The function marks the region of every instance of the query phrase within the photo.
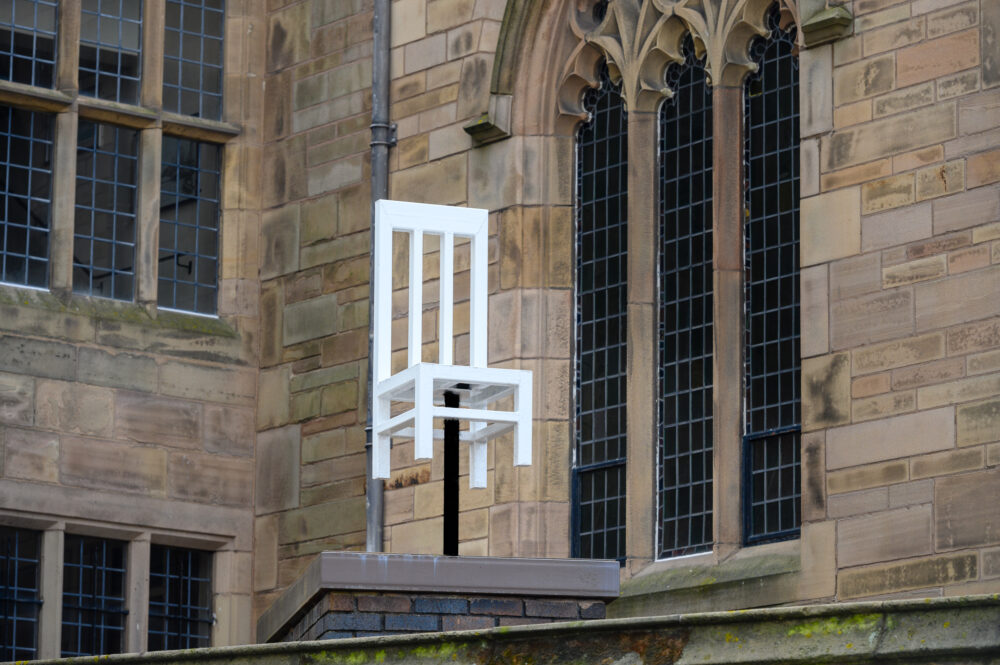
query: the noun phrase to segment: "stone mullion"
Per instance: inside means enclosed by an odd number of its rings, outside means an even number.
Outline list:
[[[150,535],[147,531],[129,542],[127,558],[127,589],[126,604],[127,608],[125,638],[125,652],[138,653],[147,651],[150,568]]]
[[[162,157],[162,130],[156,127],[140,131],[139,168],[136,249],[136,297],[138,303],[150,309],[156,306],[157,298],[158,260],[158,235],[160,204],[160,173]]]
[[[159,109],[162,105],[163,57],[164,46],[165,0],[145,0],[143,19],[142,50],[140,104],[145,107]]]
[[[37,655],[38,659],[52,659],[61,657],[61,631],[65,524],[57,523],[42,532],[40,571],[40,594],[42,602],[39,614],[37,640],[38,648]]]
[[[650,360],[658,357],[657,332],[657,238],[658,234],[657,141],[658,116],[656,112],[630,111],[628,119],[628,272],[627,431],[628,435],[626,549],[630,571],[634,574],[655,557],[657,462],[657,363]]]
[[[77,92],[78,84],[80,25],[80,12],[81,0],[60,0],[58,11],[58,39],[56,73],[56,88],[64,93],[73,94]]]
[[[743,120],[742,87],[717,86],[713,90],[713,272],[714,360],[713,389],[714,477],[713,486],[714,526],[717,556],[725,557],[742,545],[741,466],[743,422],[744,324],[743,266],[744,260],[743,225],[744,198],[743,187]]]
[[[54,150],[52,162],[52,188],[51,223],[49,241],[49,288],[55,294],[65,297],[73,291],[73,262],[75,185],[77,158],[78,115],[75,106],[56,115]]]

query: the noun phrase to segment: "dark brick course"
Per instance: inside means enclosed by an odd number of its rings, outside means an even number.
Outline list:
[[[439,625],[439,616],[435,615],[401,614],[385,615],[385,629],[388,631],[401,631],[412,632],[435,631],[440,630]]]
[[[448,594],[421,594],[354,592],[335,592],[331,591],[306,610],[281,638],[283,641],[329,639],[405,633],[462,630],[483,630],[501,626],[537,624],[576,619],[599,619],[605,617],[605,604],[602,600],[557,598],[539,598],[520,596],[474,596],[469,598]]]

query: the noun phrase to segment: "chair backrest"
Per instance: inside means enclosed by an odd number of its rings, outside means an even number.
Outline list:
[[[391,376],[391,343],[393,263],[393,232],[407,232],[409,237],[408,333],[407,337],[408,367],[421,362],[422,331],[423,239],[425,234],[440,235],[440,287],[438,324],[439,364],[453,365],[453,325],[454,237],[467,237],[471,239],[470,273],[470,366],[486,368],[487,364],[488,230],[488,210],[384,200],[375,202],[374,313],[374,336],[373,345],[376,383]]]

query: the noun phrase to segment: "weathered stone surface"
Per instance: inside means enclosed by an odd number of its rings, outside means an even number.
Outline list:
[[[975,554],[956,554],[912,560],[901,563],[885,564],[841,572],[838,576],[838,597],[843,598],[854,598],[956,583],[978,578],[978,562]]]
[[[831,171],[898,153],[909,151],[953,138],[956,134],[956,108],[952,102],[930,106],[835,132],[823,138],[821,150],[824,160],[824,171]]]
[[[266,211],[262,217],[262,253],[260,273],[262,279],[269,279],[298,270],[299,246],[299,206],[285,206],[272,211]]]
[[[803,357],[807,357],[827,353],[829,349],[829,290],[826,266],[821,265],[802,269],[801,274],[800,328],[801,332],[801,350]]]
[[[166,489],[166,450],[149,447],[138,447],[98,440],[73,437],[62,437],[59,460],[61,481],[66,484],[104,490],[115,490],[164,496]]]
[[[1000,85],[1000,49],[997,49],[997,45],[1000,40],[1000,7],[994,3],[984,3],[981,7],[980,19],[982,32],[981,49],[981,56],[983,87],[988,88]]]
[[[975,92],[980,89],[980,70],[975,69],[970,71],[957,74],[939,79],[936,84],[938,101],[942,101]]]
[[[984,270],[952,276],[947,279],[915,285],[915,301],[916,327],[917,331],[964,323],[1000,314],[1000,298],[995,297],[1000,291],[1000,266],[994,266]]]
[[[836,68],[834,72],[834,104],[838,106],[892,90],[895,86],[896,71],[894,57],[890,54],[856,62],[845,66]]]
[[[860,191],[856,188],[848,188],[801,200],[801,260],[803,267],[856,254],[860,250],[861,240],[860,211]]]
[[[862,221],[862,250],[867,252],[873,250],[910,242],[930,237],[933,229],[931,203],[926,203],[918,205],[900,208],[877,214],[864,217]]]
[[[905,46],[923,39],[925,32],[925,18],[917,17],[907,21],[898,23],[863,33],[863,42],[865,55],[871,55],[881,53]]]
[[[283,320],[283,344],[287,346],[332,334],[336,332],[338,327],[337,312],[337,294],[330,294],[293,304],[286,305]]]
[[[289,383],[291,371],[289,365],[283,365],[278,367],[260,371],[259,379],[259,394],[257,410],[257,428],[262,429],[272,428],[288,423],[290,406]]]
[[[954,448],[955,441],[954,409],[949,407],[925,411],[830,429],[827,432],[827,469],[836,469]]]
[[[891,175],[893,171],[893,159],[885,158],[879,160],[845,168],[829,173],[823,173],[820,178],[821,188],[824,191],[855,185]],[[870,107],[870,101],[858,102]],[[807,194],[803,192],[803,198]]]
[[[202,405],[197,403],[142,393],[121,391],[117,394],[114,413],[116,437],[130,440],[141,443],[150,443],[198,450],[201,446]]]
[[[0,370],[39,377],[60,378],[71,380],[76,378],[77,362],[77,350],[74,345],[30,339],[8,335],[0,335]]]
[[[887,372],[884,373],[858,377],[852,380],[852,397],[859,398],[890,392],[891,388],[891,375]]]
[[[837,552],[838,566],[845,567],[911,557],[932,552],[931,531],[931,505],[914,508],[907,508],[883,512],[869,516],[839,521],[837,533]]]
[[[916,192],[917,200],[920,201],[950,194],[960,191],[965,188],[965,161],[958,160],[919,170],[916,175]]]
[[[34,421],[34,404],[35,382],[32,377],[14,374],[0,373],[0,422],[15,425],[31,425]]]
[[[925,106],[934,102],[935,96],[935,87],[933,81],[924,84],[892,92],[877,98],[873,102],[873,116],[877,118]]]
[[[913,329],[913,296],[909,290],[897,289],[892,291],[854,298],[835,302],[831,309],[831,345],[835,350],[854,347],[910,334]]]
[[[979,30],[973,29],[927,41],[921,44],[901,49],[896,54],[897,85],[903,87],[967,69],[979,64]]]
[[[253,411],[247,408],[231,407],[208,404],[204,406],[204,422],[203,443],[206,451],[230,455],[249,456],[253,454],[255,438]]]
[[[980,351],[1000,346],[1000,319],[992,319],[950,329],[947,340],[948,353],[952,355]]]
[[[941,384],[929,386],[919,389],[919,402],[921,408],[931,408],[931,407],[983,398],[991,395],[1000,394],[1000,373],[977,376]]]
[[[272,588],[277,584],[277,568],[278,554],[277,527],[278,519],[277,515],[269,515],[256,518],[254,525],[254,591]]]
[[[278,541],[282,544],[313,540],[333,534],[344,534],[365,530],[365,497],[350,498],[288,511],[279,515]],[[438,541],[440,545],[440,535]]]
[[[904,460],[896,461],[878,464],[873,464],[842,471],[832,471],[827,474],[827,489],[830,494],[834,494],[884,486],[902,482],[908,480],[908,463]]]
[[[223,505],[250,506],[253,487],[253,464],[251,460],[186,452],[182,453],[171,453],[168,463],[168,488],[170,497],[183,500]]]
[[[886,370],[944,357],[944,333],[936,333],[923,336],[894,341],[867,347],[853,351],[853,373],[860,374]]]
[[[934,223],[934,233],[938,234],[971,227],[997,221],[1000,217],[1000,187],[982,187],[966,192],[933,201]]]
[[[850,421],[850,359],[847,353],[803,359],[802,372],[803,394],[802,398],[803,430],[819,429],[846,423]]]
[[[112,354],[99,349],[80,348],[78,359],[78,379],[85,383],[117,388],[151,392],[157,388],[157,368],[155,360],[151,357],[125,353]]]
[[[805,50],[800,55],[800,69],[802,73],[799,93],[800,107],[800,132],[803,137],[812,136],[828,131],[832,128],[832,118],[834,87],[837,83],[842,83],[843,87],[853,90],[854,86],[848,81],[833,78],[833,48],[829,44]]]
[[[957,433],[957,442],[959,446],[968,446],[1000,440],[1000,398],[994,398],[957,407],[956,411]]]
[[[948,269],[950,274],[956,274],[985,267],[990,264],[990,256],[989,247],[985,244],[968,248],[950,253],[948,256]]]
[[[948,475],[964,471],[974,470],[982,468],[984,464],[984,449],[980,447],[970,449],[946,451],[923,456],[911,459],[910,464],[910,477],[915,480],[925,478]]]
[[[936,546],[939,551],[967,547],[975,547],[1000,542],[1000,513],[995,509],[1000,503],[1000,469],[994,469],[937,479],[935,486],[935,518]]]
[[[947,257],[943,255],[938,255],[891,266],[883,269],[883,287],[887,289],[942,277],[948,273],[948,264]]]
[[[834,495],[829,498],[827,505],[829,518],[835,518],[846,517],[886,510],[889,506],[889,489],[885,487]]]
[[[298,507],[299,498],[300,429],[296,424],[284,427],[259,433],[257,439],[255,504],[257,515]]]
[[[160,377],[160,390],[165,394],[188,399],[193,399],[247,406],[252,406],[256,395],[256,373],[252,371],[172,362],[162,366]]]
[[[973,188],[1000,181],[1000,150],[993,150],[968,157],[967,161],[968,177],[968,187]]]
[[[889,494],[889,505],[893,508],[911,505],[930,504],[933,499],[933,495],[934,481],[930,479],[925,480],[915,481],[893,485],[888,488]]]
[[[467,195],[467,159],[464,153],[402,171],[392,173],[390,177],[393,196],[399,199],[420,202],[431,202],[443,204],[452,204],[464,201]]]
[[[895,415],[915,410],[916,406],[916,393],[912,391],[896,392],[861,399],[857,399],[852,402],[852,422],[860,422]]]
[[[836,261],[830,264],[830,292],[833,300],[841,300],[879,291],[882,287],[881,272],[881,254],[876,252]]]
[[[960,377],[964,374],[965,362],[963,358],[949,358],[912,367],[906,367],[892,372],[892,380],[893,388],[897,390],[904,390],[947,381]]]
[[[913,174],[903,174],[868,183],[863,184],[861,188],[862,198],[862,214],[866,215],[910,204],[914,202],[915,193],[914,178]]]
[[[33,481],[54,483],[59,481],[59,438],[52,433],[14,428],[3,428],[2,433],[4,447],[3,476]]]
[[[35,404],[35,422],[39,427],[73,433],[96,436],[111,437],[113,428],[113,395],[112,390],[59,381],[41,380],[37,382]]]

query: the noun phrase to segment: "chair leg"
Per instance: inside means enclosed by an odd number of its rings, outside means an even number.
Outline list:
[[[415,414],[414,423],[414,456],[416,460],[431,459],[433,455],[433,379],[430,372],[422,371],[419,365],[414,387],[415,392],[414,407]]]
[[[518,466],[526,466],[532,463],[532,454],[532,378],[530,374],[520,381],[514,395],[514,408],[518,416],[515,439],[514,464]]]

